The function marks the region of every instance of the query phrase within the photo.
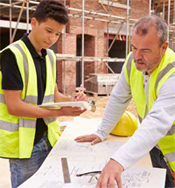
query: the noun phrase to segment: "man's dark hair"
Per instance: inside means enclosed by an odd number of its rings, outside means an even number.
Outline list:
[[[46,21],[49,18],[54,20],[60,23],[65,25],[67,23],[69,19],[67,11],[65,7],[62,3],[58,2],[58,0],[42,0],[37,7],[35,13],[34,12],[33,17],[35,17],[39,23]]]
[[[167,25],[164,20],[159,17],[155,15],[150,15],[152,16],[147,16],[143,17],[137,21],[135,25],[134,26],[133,31],[135,34],[146,35],[149,31],[150,27],[154,26],[156,28],[158,35],[160,39],[160,47],[167,39]]]

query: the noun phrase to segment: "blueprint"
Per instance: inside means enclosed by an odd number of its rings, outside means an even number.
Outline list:
[[[125,143],[128,138],[122,138],[118,139],[114,136],[110,136],[103,142],[93,145],[89,143],[78,143],[74,141],[75,137],[85,134],[90,134],[97,130],[97,128],[101,121],[101,119],[95,119],[75,118],[66,128],[61,137],[54,147],[49,155],[39,170],[28,180],[22,184],[19,188],[32,188],[30,187],[39,188],[95,188],[100,174],[96,174],[95,176],[89,175],[77,177],[77,173],[78,174],[95,171],[101,171],[109,160],[111,155],[113,155],[115,151]],[[127,170],[122,173],[122,180],[123,188],[163,188],[165,183],[165,177],[166,171],[161,169],[151,168],[150,163],[148,163],[146,168],[145,166],[146,164],[139,166],[134,166]],[[61,158],[66,158],[67,160],[71,182],[72,183],[64,183],[63,171],[61,162]],[[151,160],[147,156],[147,161]]]

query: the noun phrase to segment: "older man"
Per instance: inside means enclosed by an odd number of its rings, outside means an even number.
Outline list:
[[[173,180],[173,175],[175,171],[175,123],[175,54],[172,50],[168,48],[167,35],[167,26],[163,20],[156,16],[147,16],[140,19],[135,25],[133,29],[131,45],[132,45],[132,53],[129,54],[124,65],[120,78],[113,90],[106,108],[102,122],[100,126],[95,134],[82,136],[75,139],[78,142],[83,142],[88,141],[95,144],[104,140],[114,127],[127,107],[132,97],[133,97],[141,123],[138,129],[134,134],[111,158],[103,170],[99,179],[97,186],[97,188],[115,187],[115,182],[117,182],[118,187],[122,188],[121,175],[124,170],[130,167],[139,160],[147,153],[150,152],[152,162],[154,167],[163,168],[167,168],[166,187],[174,187]]]

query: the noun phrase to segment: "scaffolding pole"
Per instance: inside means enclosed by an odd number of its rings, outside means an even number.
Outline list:
[[[173,19],[173,23],[175,23],[175,0],[174,1],[174,10]]]
[[[123,21],[117,21],[105,19],[91,17],[89,16],[84,16],[84,19],[93,20],[104,22],[114,23],[118,24],[122,22]],[[70,14],[68,14],[70,18],[71,17],[78,18],[82,18],[82,15]]]
[[[126,18],[119,16],[111,15],[109,14],[101,13],[93,11],[84,10],[84,13],[89,14],[95,15],[98,16],[103,16],[108,18],[110,15],[111,18],[115,18],[124,20]],[[67,7],[68,10],[80,12],[82,13],[83,9],[79,9],[75,8]]]
[[[151,15],[151,5],[152,1],[150,0],[149,1],[149,15]]]
[[[170,38],[169,34],[170,28],[170,8],[171,0],[168,0],[168,22],[167,20],[168,24],[168,34],[167,39],[169,43],[170,39],[168,38]]]
[[[14,8],[22,9],[21,8],[21,6],[17,5],[15,5],[18,3],[18,4],[22,2],[16,2],[17,3],[16,4],[15,4],[12,3],[11,5],[6,3],[0,3],[1,6],[4,6],[0,8],[0,9],[9,7]],[[29,10],[33,10],[34,12],[35,8],[36,7],[29,7]],[[28,8],[24,7],[22,8],[25,10]],[[30,3],[31,3],[31,2],[30,1]]]
[[[12,43],[15,37],[18,25],[21,18],[24,6],[25,6],[26,0],[24,0],[22,6],[18,17],[16,26],[11,39],[11,43]]]
[[[163,20],[165,20],[165,0],[163,0]]]
[[[82,0],[82,67],[81,65],[82,71],[82,76],[81,87],[85,88],[84,87],[84,20],[85,6],[85,0]]]
[[[109,54],[109,50],[108,52],[109,44],[109,22],[108,23],[107,21],[107,35],[106,48],[106,55],[108,58]],[[107,8],[108,14],[109,16],[109,2],[108,0],[108,10]],[[109,21],[109,18],[110,19],[108,15],[108,19],[108,22]]]
[[[15,3],[9,2],[9,4],[4,3],[0,3],[1,6],[4,6],[0,8],[1,9],[9,7],[17,7],[15,5],[22,3],[20,2],[13,2]]]
[[[129,0],[127,0],[127,10],[126,23],[126,47],[125,58],[127,56],[128,52],[128,37],[129,23],[129,8],[130,4],[129,6]]]
[[[124,62],[125,60],[125,58],[116,58],[104,57],[106,58],[102,57],[94,57],[84,56],[84,58],[81,56],[72,56],[69,54],[64,54],[66,55],[60,54],[56,54],[56,58],[57,60],[68,61],[82,61],[83,58],[84,60],[84,62],[95,62],[93,61],[100,62]]]
[[[11,43],[12,33],[12,9],[10,6],[9,11],[9,43]],[[9,0],[10,5],[12,2],[12,0]]]
[[[110,14],[101,13],[93,11],[89,11],[85,10],[83,11],[87,14],[91,14],[97,16],[103,17],[103,16],[108,18],[108,17],[121,20],[125,20],[127,18],[123,17]],[[82,12],[82,9],[72,8],[71,7],[67,7],[67,9],[73,11]],[[138,20],[130,18],[130,20],[134,22]]]
[[[93,11],[86,11],[88,10],[84,11],[85,13],[90,14],[97,16],[103,17],[101,16],[108,17],[116,19],[121,20],[121,21],[117,21],[105,19],[97,18],[90,16],[92,17],[88,16],[84,16],[84,19],[90,19],[99,21],[103,21],[113,23],[121,23],[122,20],[125,21],[126,18],[125,17],[117,16],[114,15],[101,13]],[[5,6],[3,7],[8,7],[17,8],[21,9],[21,6],[13,5],[6,4],[4,3],[0,3],[0,5]],[[72,8],[67,6],[67,9],[71,11],[75,11],[82,12],[82,10],[80,9]],[[82,18],[82,15],[80,15],[69,13],[71,14],[67,14],[71,17],[78,17]],[[35,9],[35,7],[29,7],[28,9],[34,11]],[[136,19],[131,19],[130,17],[130,21],[134,22],[134,23],[138,20]],[[36,2],[30,1],[30,4],[38,4],[38,2]],[[23,7],[24,10],[26,10],[27,8],[28,7]]]
[[[64,85],[63,90],[63,94],[66,94],[66,84],[65,86],[66,80],[66,72],[65,74],[66,66],[66,62],[64,59],[63,64],[64,69],[63,74],[63,81]],[[63,51],[64,55],[66,52],[66,27],[65,25],[63,32],[64,33],[63,40],[64,44]],[[64,0],[64,6],[66,6],[66,0]]]
[[[27,22],[26,20],[27,25],[26,23],[27,27],[27,33],[29,33],[29,0],[27,0],[26,5],[26,9],[27,7],[26,12],[26,18]]]
[[[109,52],[112,47],[112,46],[114,43],[117,37],[117,36],[122,28],[123,26],[123,22],[122,22],[113,40],[109,48],[108,49],[108,54]]]

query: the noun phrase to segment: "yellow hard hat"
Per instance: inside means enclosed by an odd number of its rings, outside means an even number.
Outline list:
[[[138,119],[130,112],[129,111],[125,111],[120,120],[115,127],[111,132],[111,134],[115,135],[124,136],[129,136],[133,135],[133,134],[138,127],[139,123]]]

